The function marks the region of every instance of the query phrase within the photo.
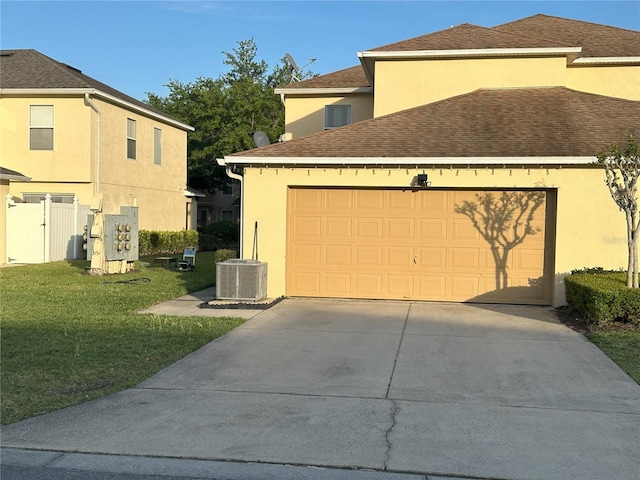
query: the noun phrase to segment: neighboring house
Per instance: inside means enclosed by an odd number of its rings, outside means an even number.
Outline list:
[[[598,266],[611,269],[626,267],[626,220],[610,197],[602,169],[594,165],[596,155],[614,143],[625,147],[629,133],[640,139],[640,32],[542,15],[538,15],[491,28],[467,24],[359,53],[360,66],[297,83],[278,90],[285,101],[288,141],[231,155],[219,161],[233,175],[243,176],[242,248],[245,255],[251,251],[253,224],[259,225],[260,260],[268,263],[268,295],[455,301],[560,305],[565,303],[563,277],[573,269]]]
[[[207,193],[203,198],[198,201],[197,214],[197,227],[204,227],[214,222],[223,221],[230,221],[238,225],[240,218],[240,186],[239,182],[230,180],[219,189],[215,190],[215,193]]]
[[[187,188],[187,133],[193,128],[84,74],[80,70],[52,59],[34,50],[0,50],[0,119],[1,125],[0,164],[5,168],[17,171],[30,180],[13,176],[2,187],[3,197],[8,193],[21,202],[38,202],[47,194],[51,194],[54,202],[71,203],[75,195],[81,204],[89,205],[97,194],[103,195],[103,209],[106,214],[118,214],[121,206],[139,206],[139,229],[174,231],[195,228],[196,217],[195,194]],[[0,240],[2,256],[0,263],[6,263],[5,235]],[[2,214],[2,232],[5,228]]]

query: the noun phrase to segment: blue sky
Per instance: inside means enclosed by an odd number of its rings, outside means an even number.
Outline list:
[[[239,41],[253,38],[258,48],[258,59],[263,59],[273,68],[286,53],[291,53],[300,67],[315,56],[316,62],[308,67],[317,73],[324,74],[358,64],[357,52],[465,23],[489,27],[539,13],[640,30],[640,1],[337,1],[210,1],[194,0],[172,1],[22,1],[1,0],[0,5],[0,47],[4,49],[30,48],[82,70],[86,74],[138,99],[146,99],[146,91],[166,96],[169,78],[191,83],[198,77],[216,78],[228,69],[223,63],[223,51],[231,52]]]

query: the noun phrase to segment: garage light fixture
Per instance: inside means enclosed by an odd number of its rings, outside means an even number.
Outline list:
[[[431,182],[428,179],[428,175],[426,174],[419,174],[412,178],[411,187],[414,188],[427,188],[431,186]]]

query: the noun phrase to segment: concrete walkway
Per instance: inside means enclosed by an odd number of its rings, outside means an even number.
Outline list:
[[[201,466],[201,474],[189,478],[431,479],[440,478],[637,480],[640,475],[640,387],[588,340],[558,323],[552,308],[536,307],[401,302],[287,299],[267,310],[251,312],[253,319],[132,389],[2,428],[3,464],[29,465],[28,457],[52,468],[132,469],[144,473],[165,465]],[[178,471],[169,469],[163,474],[174,475]],[[52,454],[49,460],[34,457]]]

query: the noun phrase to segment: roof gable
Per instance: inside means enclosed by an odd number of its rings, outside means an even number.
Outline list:
[[[578,92],[561,87],[548,88],[485,89],[381,117],[375,118],[336,129],[232,155],[226,158],[232,161],[246,156],[256,160],[278,157],[284,160],[294,157],[330,158],[396,158],[531,157],[594,156],[611,144],[625,142],[629,132],[640,135],[640,102]]]

